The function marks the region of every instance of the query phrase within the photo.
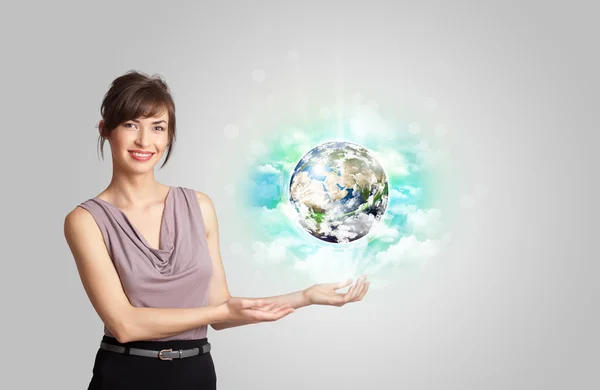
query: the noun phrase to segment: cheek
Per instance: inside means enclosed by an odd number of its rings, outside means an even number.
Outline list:
[[[158,141],[157,146],[158,146],[163,150],[165,150],[166,149],[168,144],[169,144],[169,140],[168,137],[164,137],[163,139],[162,137],[160,141]]]
[[[129,142],[121,137],[116,137],[114,138],[113,138],[111,146],[117,150],[124,148]]]
[[[128,136],[125,134],[120,134],[120,135],[112,138],[111,143],[111,148],[116,151],[120,151],[125,150],[131,147],[131,146],[135,141],[135,137]]]

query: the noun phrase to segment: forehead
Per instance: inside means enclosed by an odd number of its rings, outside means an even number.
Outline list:
[[[168,112],[167,110],[163,110],[152,116],[145,117],[147,116],[141,116],[135,119],[138,121],[143,122],[148,122],[150,123],[162,120],[168,122],[169,116]]]

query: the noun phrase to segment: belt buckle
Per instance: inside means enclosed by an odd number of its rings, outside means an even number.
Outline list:
[[[162,353],[165,352],[170,352],[173,350],[171,349],[164,349],[160,351],[159,350],[158,357],[161,360],[173,360],[173,358],[165,357],[162,356]]]

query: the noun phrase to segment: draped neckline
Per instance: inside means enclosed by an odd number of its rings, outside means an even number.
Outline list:
[[[170,218],[169,213],[172,211],[171,202],[173,187],[170,185],[164,203],[163,212],[161,217],[159,237],[159,248],[153,248],[137,228],[130,220],[123,210],[109,202],[98,197],[93,198],[97,200],[113,209],[122,215],[124,219],[131,228],[142,243],[152,252],[168,254],[174,249],[169,235],[168,220]]]

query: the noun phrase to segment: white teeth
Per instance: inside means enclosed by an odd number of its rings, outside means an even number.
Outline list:
[[[133,155],[139,157],[149,157],[153,154],[145,154],[139,153],[129,152]]]

